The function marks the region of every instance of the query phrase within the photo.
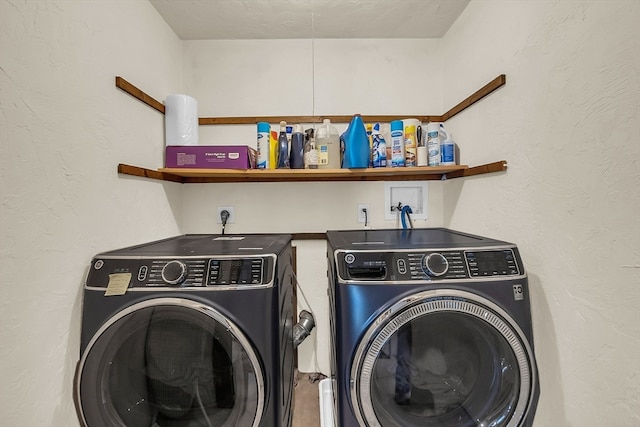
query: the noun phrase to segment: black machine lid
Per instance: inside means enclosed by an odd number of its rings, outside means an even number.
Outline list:
[[[261,234],[229,235],[201,234],[188,234],[111,251],[99,254],[98,257],[115,256],[153,257],[172,256],[199,256],[259,254],[271,253],[278,254],[291,242],[291,235]]]
[[[335,230],[327,231],[327,237],[334,249],[364,250],[382,248],[386,249],[435,248],[457,248],[462,247],[467,248],[482,247],[498,245],[511,245],[510,243],[470,234],[444,228],[417,228],[412,229],[392,229],[370,230],[345,230],[341,231]]]

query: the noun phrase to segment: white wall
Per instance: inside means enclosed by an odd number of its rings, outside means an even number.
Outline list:
[[[78,425],[72,401],[72,379],[79,352],[81,292],[85,271],[94,253],[179,233],[182,213],[172,207],[181,205],[180,185],[118,176],[115,169],[119,162],[156,167],[163,161],[163,116],[115,87],[114,76],[120,75],[154,95],[180,91],[180,42],[147,1],[119,1],[116,8],[113,1],[0,1],[0,80],[2,113],[0,117],[0,194],[2,202],[0,222],[0,425],[20,427],[65,427]]]
[[[507,173],[447,182],[444,191],[444,218],[447,226],[517,242],[528,270],[533,308],[535,343],[540,372],[541,398],[535,426],[636,426],[640,424],[640,179],[639,159],[640,141],[640,2],[630,1],[473,1],[443,40],[445,85],[444,104],[453,103],[502,72],[507,75],[507,85],[478,105],[446,123],[460,144],[464,163],[477,164],[501,157],[509,162]]]

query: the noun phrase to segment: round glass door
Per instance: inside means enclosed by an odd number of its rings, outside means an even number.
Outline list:
[[[531,352],[518,327],[507,321],[508,317],[494,304],[475,295],[460,291],[450,291],[444,297],[441,290],[421,293],[401,301],[375,321],[358,348],[352,370],[352,401],[362,425],[371,426],[430,426],[434,427],[517,426],[528,406],[531,394],[533,369],[530,362]]]
[[[210,307],[188,300],[176,298],[158,298],[133,305],[109,320],[95,335],[87,347],[80,362],[77,393],[82,415],[87,426],[167,427],[258,426],[264,404],[264,379],[258,358],[243,333],[225,317]]]

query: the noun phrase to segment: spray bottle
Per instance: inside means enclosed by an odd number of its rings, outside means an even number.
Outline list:
[[[318,169],[318,153],[316,147],[314,133],[314,128],[310,128],[305,130],[305,138],[306,140],[304,150],[304,161],[305,169]]]

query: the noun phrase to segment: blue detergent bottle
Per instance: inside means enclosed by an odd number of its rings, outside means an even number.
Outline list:
[[[368,168],[370,157],[370,147],[366,129],[360,114],[356,114],[352,119],[346,131],[340,136],[341,144],[344,148],[344,155],[342,164],[342,168]]]
[[[289,160],[291,169],[304,169],[304,153],[305,137],[302,125],[297,124],[294,127],[291,139],[290,154],[290,158]]]

